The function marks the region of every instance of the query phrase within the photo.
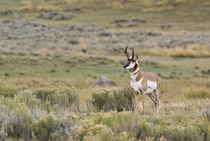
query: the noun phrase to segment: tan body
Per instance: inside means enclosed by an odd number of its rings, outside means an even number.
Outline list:
[[[138,102],[137,98],[138,99],[137,95],[138,93],[142,94],[142,101],[143,111],[145,114],[145,95],[147,94],[153,102],[155,105],[155,109],[156,115],[158,115],[159,101],[158,96],[159,98],[159,94],[161,81],[160,77],[153,73],[147,72],[145,72],[141,71],[140,66],[137,64],[134,68],[130,70],[131,74],[131,86],[134,90],[135,92],[135,101],[134,110],[136,109]]]
[[[138,74],[136,81],[140,80],[142,77],[144,78],[142,82],[142,90],[146,91],[148,87],[147,82],[147,80],[149,80],[157,83],[157,90],[160,90],[160,85],[161,81],[160,77],[153,73],[149,72],[147,72],[139,71]]]

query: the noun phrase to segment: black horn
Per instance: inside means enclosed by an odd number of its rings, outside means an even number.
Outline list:
[[[124,51],[124,52],[127,57],[128,59],[129,57],[129,55],[127,51],[128,47],[126,47]]]
[[[132,61],[134,58],[134,48],[132,48]]]

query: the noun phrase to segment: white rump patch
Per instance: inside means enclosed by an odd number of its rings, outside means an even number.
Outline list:
[[[157,82],[152,82],[154,81],[147,80],[147,89],[146,93],[148,94],[153,92],[157,87]]]

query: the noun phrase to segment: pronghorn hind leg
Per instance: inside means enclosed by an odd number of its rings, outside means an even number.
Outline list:
[[[157,90],[153,91],[155,92],[155,102],[156,100],[155,109],[156,114],[158,117],[159,104],[159,91]]]
[[[151,94],[148,94],[149,98],[151,99],[154,104],[156,104],[156,100],[154,98],[153,93],[149,93]]]

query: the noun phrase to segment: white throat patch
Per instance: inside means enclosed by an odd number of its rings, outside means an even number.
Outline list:
[[[134,68],[135,64],[135,62],[132,62],[128,65],[130,66],[128,66],[124,69],[130,69]]]
[[[139,66],[134,72],[130,72],[133,74],[136,74],[139,70]]]

